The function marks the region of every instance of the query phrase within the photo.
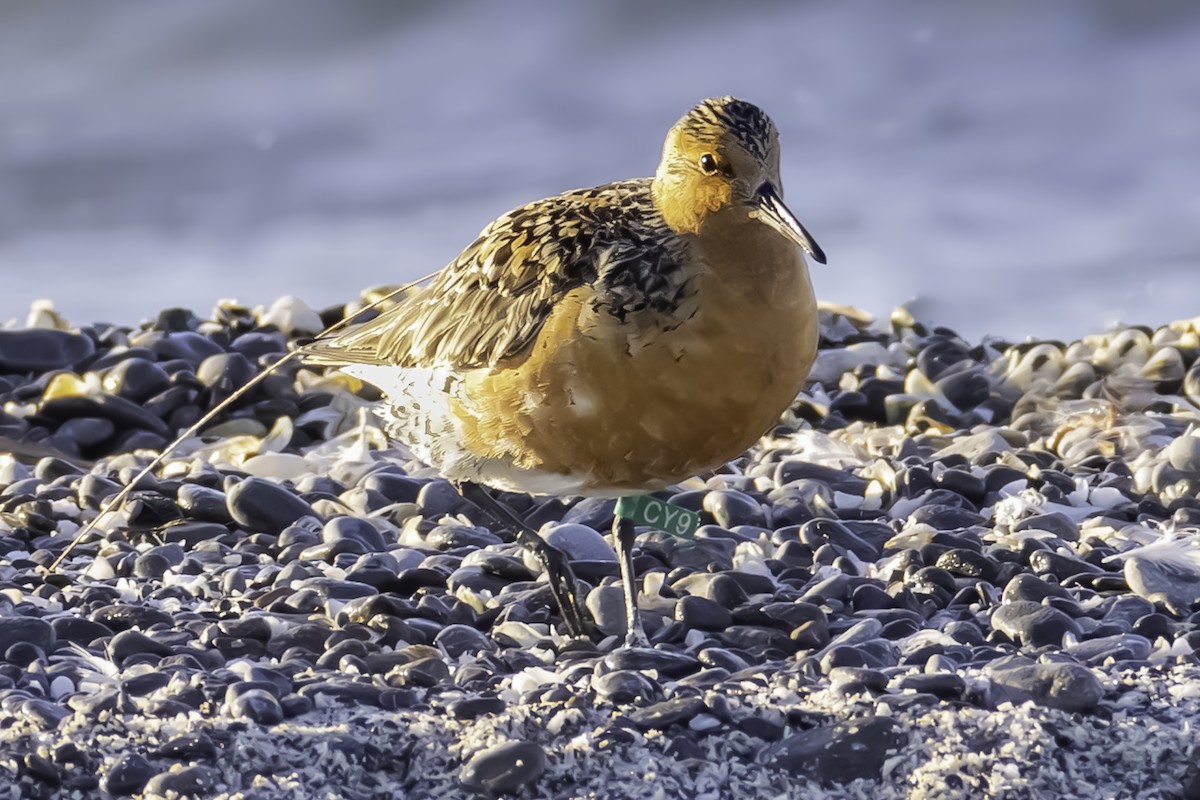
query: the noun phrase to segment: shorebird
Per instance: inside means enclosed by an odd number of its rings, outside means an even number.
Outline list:
[[[733,460],[764,434],[796,397],[814,360],[818,337],[816,306],[804,255],[824,264],[823,251],[783,203],[777,129],[764,112],[749,102],[726,96],[702,101],[670,128],[656,175],[563,193],[519,207],[488,224],[473,243],[415,294],[361,325],[318,339],[299,353],[309,363],[335,367],[380,389],[390,435],[460,488],[464,498],[508,524],[543,563],[567,628],[577,636],[586,630],[569,561],[484,488],[543,495],[623,496],[659,490]],[[637,608],[632,559],[635,525],[618,515],[613,524],[626,603],[627,647],[647,644]]]

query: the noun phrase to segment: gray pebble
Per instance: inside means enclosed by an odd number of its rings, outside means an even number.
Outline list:
[[[606,635],[624,635],[627,625],[624,595],[622,587],[616,584],[600,585],[591,590],[585,599],[585,605],[599,630]]]
[[[162,367],[146,358],[135,357],[122,360],[106,372],[102,380],[102,384],[106,391],[136,402],[143,401],[167,389],[170,384],[170,377]]]
[[[43,653],[48,653],[53,650],[56,640],[56,636],[52,625],[44,620],[34,617],[11,616],[13,617],[0,617],[0,654],[7,652],[9,648],[18,643],[27,643],[39,648]]]
[[[1188,435],[1176,437],[1167,447],[1165,454],[1170,465],[1181,472],[1194,473],[1200,472],[1200,438]]]
[[[227,493],[227,508],[234,520],[249,530],[278,534],[302,517],[314,515],[312,507],[296,495],[279,485],[265,479],[252,477],[236,483]]]
[[[615,670],[593,680],[593,688],[601,698],[615,704],[623,704],[638,701],[649,701],[657,697],[659,692],[654,683],[647,677],[639,672],[628,670]]]
[[[822,782],[844,784],[857,779],[879,780],[885,760],[907,741],[907,737],[893,718],[878,716],[823,726],[789,736],[764,748],[759,755],[760,763],[779,768],[798,776],[810,776]]]
[[[726,573],[699,573],[687,576],[671,585],[675,593],[695,595],[711,601],[731,610],[747,602],[748,596],[739,583]]]
[[[712,515],[717,524],[726,529],[745,524],[763,527],[766,523],[766,518],[760,504],[753,498],[742,492],[734,490],[716,490],[708,493],[703,500],[703,509]]]
[[[0,373],[20,373],[33,372],[42,373],[73,366],[94,353],[95,345],[89,337],[50,329],[26,329],[22,330],[0,330]]]
[[[544,750],[534,742],[514,740],[488,748],[473,755],[459,771],[459,780],[463,786],[473,790],[501,793],[515,792],[534,783],[546,769],[547,759]]]
[[[1103,687],[1092,671],[1082,665],[1071,663],[1036,663],[1022,656],[1011,656],[992,662],[985,670],[992,683],[990,696],[993,703],[1030,701],[1036,704],[1065,711],[1085,713],[1094,709],[1105,694]]]
[[[464,655],[496,650],[495,644],[480,631],[467,625],[461,624],[453,624],[445,627],[435,636],[434,644],[443,650],[450,659],[457,659]]]
[[[1174,614],[1181,616],[1188,613],[1193,604],[1200,603],[1200,571],[1181,559],[1173,559],[1133,556],[1124,560],[1124,577],[1132,591],[1152,602],[1161,602]]]
[[[144,794],[168,798],[179,797],[201,797],[206,796],[219,785],[220,773],[214,768],[202,765],[194,765],[160,773],[151,778],[144,787]]]
[[[696,697],[677,697],[634,710],[629,716],[630,720],[642,730],[665,730],[673,725],[684,724],[706,709],[704,702]]]
[[[733,617],[729,610],[724,606],[707,598],[697,595],[689,595],[680,599],[675,608],[675,618],[689,628],[704,631],[721,631],[733,624]]]
[[[990,622],[997,630],[1003,632],[1016,642],[1034,647],[1049,645],[1060,646],[1065,633],[1080,633],[1078,623],[1066,614],[1055,608],[1030,601],[1016,601],[1002,604],[993,611]]]
[[[229,701],[229,713],[236,718],[240,718],[266,726],[277,724],[284,719],[284,712],[277,698],[269,692],[263,689],[252,689],[238,694]]]
[[[325,524],[322,530],[322,541],[331,544],[339,542],[352,542],[362,549],[357,552],[382,552],[386,546],[383,536],[376,527],[366,520],[354,517],[343,516],[336,517]]]
[[[628,670],[655,671],[660,675],[668,677],[679,677],[694,672],[699,666],[698,659],[688,654],[662,649],[640,648],[621,648],[605,656],[604,663],[609,668],[620,670]]]
[[[156,773],[155,768],[141,755],[135,752],[126,752],[119,756],[105,771],[100,783],[100,788],[111,795],[120,796],[135,794],[142,791],[146,784]]]

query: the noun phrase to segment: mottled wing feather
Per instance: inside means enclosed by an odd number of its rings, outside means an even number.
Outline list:
[[[305,348],[305,358],[311,362],[335,365],[351,363],[382,364],[400,366],[450,366],[458,369],[491,365],[522,350],[532,342],[556,302],[573,288],[597,279],[597,255],[592,247],[599,231],[606,226],[622,197],[637,188],[638,180],[564,194],[526,205],[497,219],[428,285],[413,296],[361,326],[317,341]]]

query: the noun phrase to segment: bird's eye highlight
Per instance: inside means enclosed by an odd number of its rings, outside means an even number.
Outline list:
[[[718,170],[718,163],[715,157],[711,154],[706,153],[699,158],[699,165],[702,171],[709,175],[715,174]]]

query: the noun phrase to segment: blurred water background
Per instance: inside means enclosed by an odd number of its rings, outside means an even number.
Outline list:
[[[761,104],[782,129],[784,181],[790,206],[829,253],[830,264],[813,270],[819,296],[882,313],[913,299],[919,314],[971,335],[1072,337],[1122,322],[1158,323],[1200,314],[1200,4],[1186,0],[810,2],[412,2],[296,0],[41,2],[0,5],[0,320],[22,319],[32,299],[48,296],[73,323],[106,320],[130,324],[172,305],[206,312],[222,296],[257,305],[293,293],[318,306],[351,299],[364,287],[413,279],[447,262],[493,217],[520,203],[570,188],[653,172],[666,129],[697,100],[729,92]]]

